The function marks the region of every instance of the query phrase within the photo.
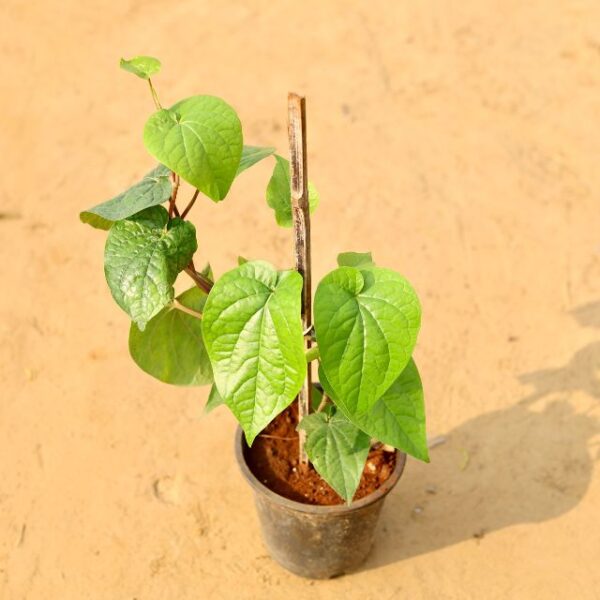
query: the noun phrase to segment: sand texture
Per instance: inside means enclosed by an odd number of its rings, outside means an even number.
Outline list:
[[[597,600],[600,596],[600,95],[600,5],[596,0],[413,2],[140,0],[4,0],[0,7],[0,290],[0,600],[376,599],[445,600],[564,599]],[[248,144],[286,146],[286,95],[290,89],[308,96],[309,171],[322,196],[313,220],[314,280],[334,267],[337,252],[371,250],[379,264],[399,270],[413,282],[423,302],[424,320],[416,354],[426,389],[429,434],[446,440],[431,451],[431,465],[409,460],[404,477],[385,505],[375,549],[361,573],[317,584],[288,574],[268,557],[260,539],[252,496],[235,467],[232,444],[235,420],[224,408],[205,417],[206,388],[172,388],[140,372],[127,353],[128,317],[112,301],[102,270],[105,234],[78,223],[78,211],[115,195],[154,166],[141,141],[142,126],[154,107],[144,82],[118,69],[118,58],[138,54],[158,55],[164,67],[155,82],[164,105],[197,92],[224,96],[239,112]],[[191,216],[198,229],[198,264],[210,259],[217,275],[233,267],[238,255],[266,259],[283,268],[293,264],[290,230],[278,229],[263,196],[272,166],[267,160],[241,176],[225,203],[198,202]]]

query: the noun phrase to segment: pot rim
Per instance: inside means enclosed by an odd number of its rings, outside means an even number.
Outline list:
[[[286,498],[273,491],[261,482],[251,471],[246,461],[244,447],[248,448],[241,428],[238,424],[235,434],[235,454],[237,462],[243,476],[253,489],[255,493],[265,496],[275,503],[294,511],[326,516],[326,515],[345,514],[358,510],[376,502],[388,494],[397,483],[404,470],[407,456],[404,452],[396,449],[396,464],[394,470],[387,480],[374,492],[363,498],[350,504],[328,505],[311,505]]]

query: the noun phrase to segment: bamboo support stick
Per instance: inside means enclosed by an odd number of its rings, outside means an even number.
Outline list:
[[[306,117],[305,98],[293,93],[288,93],[288,131],[290,150],[290,167],[291,197],[294,234],[294,242],[296,269],[303,276],[302,304],[302,310],[301,314],[303,331],[307,331],[312,325],[310,220],[308,194],[306,139]],[[308,363],[306,380],[298,396],[298,420],[309,414],[311,404],[312,388],[312,380],[311,363]],[[306,435],[304,431],[299,431],[299,456],[300,464],[304,466],[308,464],[308,460],[305,450],[305,443]],[[309,336],[305,341],[307,350],[311,348],[312,342]]]

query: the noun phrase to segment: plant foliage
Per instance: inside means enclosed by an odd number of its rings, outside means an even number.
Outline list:
[[[302,276],[294,270],[277,268],[266,262],[238,257],[238,265],[215,280],[210,265],[198,272],[193,263],[197,249],[196,230],[187,215],[200,193],[216,203],[225,199],[236,177],[267,157],[274,156],[274,167],[266,188],[266,200],[279,226],[292,227],[290,164],[271,147],[244,145],[242,126],[234,109],[218,97],[196,94],[163,109],[150,79],[161,69],[159,60],[141,55],[121,62],[122,68],[147,81],[157,110],[150,114],[143,131],[144,145],[159,164],[129,189],[80,213],[80,221],[108,231],[104,260],[106,280],[115,302],[131,317],[129,340],[130,355],[143,371],[163,382],[185,386],[211,385],[205,412],[225,404],[237,418],[250,445],[269,423],[293,402],[305,381],[307,361],[318,360],[320,386],[314,388],[312,410],[297,426],[306,434],[306,451],[315,469],[345,501],[351,502],[358,488],[372,441],[377,440],[428,462],[423,388],[413,355],[421,320],[421,307],[414,289],[400,273],[376,265],[370,252],[345,252],[338,255],[338,266],[319,281],[314,298],[314,330],[302,331],[301,310]],[[174,285],[182,270],[191,276],[196,286],[175,297]],[[194,194],[185,211],[178,205],[180,181],[192,186]],[[315,210],[320,200],[315,188],[309,183],[310,212]],[[306,353],[305,335],[312,335],[315,345]]]

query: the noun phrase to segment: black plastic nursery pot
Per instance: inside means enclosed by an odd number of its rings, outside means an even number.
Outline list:
[[[235,455],[243,476],[253,489],[264,542],[271,556],[286,569],[305,578],[322,579],[336,577],[355,570],[365,561],[372,547],[377,523],[386,496],[398,482],[405,466],[406,455],[397,450],[395,469],[388,479],[373,493],[349,505],[322,506],[306,504],[288,499],[272,491],[256,478],[248,466],[246,459],[247,445],[239,427],[235,437]]]

